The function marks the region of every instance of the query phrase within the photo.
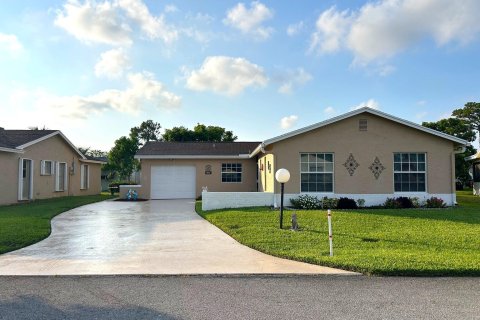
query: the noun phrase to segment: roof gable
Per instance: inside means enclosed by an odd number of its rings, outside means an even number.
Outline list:
[[[84,155],[73,145],[61,131],[57,130],[10,130],[0,129],[0,151],[13,152],[23,152],[24,149],[30,146],[40,142],[54,136],[58,135],[79,155],[81,159],[86,159]]]
[[[264,141],[252,154],[252,156],[258,153],[263,148],[274,143],[314,130],[343,120],[363,113],[368,113],[412,128],[430,134],[449,140],[461,145],[471,145],[468,141],[428,128],[407,120],[402,119],[380,111],[368,107],[364,107],[326,120],[315,124],[292,131]]]

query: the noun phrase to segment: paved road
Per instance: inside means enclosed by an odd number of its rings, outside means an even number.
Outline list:
[[[337,273],[352,274],[346,271],[276,258],[251,249],[238,243],[219,229],[196,214],[194,210],[194,200],[161,200],[135,203],[108,201],[88,205],[71,210],[52,219],[52,233],[50,237],[34,245],[0,256],[0,275],[89,275],[124,274],[179,274],[284,273]]]
[[[0,277],[0,319],[140,319],[370,319],[480,319],[480,278],[381,278],[360,276],[356,277],[324,276],[260,276],[244,277],[180,276],[154,277],[126,276],[94,277]]]

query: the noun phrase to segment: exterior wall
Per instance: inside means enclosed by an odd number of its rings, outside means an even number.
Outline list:
[[[202,192],[202,210],[210,210],[228,208],[252,207],[259,206],[272,206],[274,201],[274,194],[270,192]]]
[[[18,188],[19,158],[29,159],[33,160],[33,200],[66,196],[87,195],[99,194],[101,190],[101,184],[100,177],[101,165],[92,163],[84,163],[89,165],[90,175],[90,179],[89,188],[85,190],[80,190],[80,165],[83,163],[79,161],[79,155],[59,136],[57,135],[26,148],[24,154],[0,152],[0,175],[2,179],[0,182],[0,204],[9,204],[18,202]],[[49,160],[59,162],[66,162],[69,168],[74,164],[75,168],[74,174],[68,174],[68,190],[59,192],[55,191],[55,175],[47,176],[40,175],[41,160]]]
[[[393,183],[393,152],[425,152],[427,156],[427,192],[422,194],[449,194],[453,198],[455,194],[454,177],[454,165],[452,165],[454,146],[453,142],[441,138],[368,113],[365,113],[307,132],[273,144],[267,147],[266,152],[275,155],[275,169],[286,168],[291,172],[291,179],[285,186],[285,194],[300,194],[300,153],[307,152],[329,152],[334,153],[334,193],[325,193],[320,195],[331,196],[355,194],[368,195],[394,194]],[[377,156],[385,168],[376,181],[369,167]],[[343,165],[351,152],[359,165],[352,177]],[[368,131],[359,131],[358,119],[368,119]],[[274,183],[273,175],[266,183]]]
[[[207,187],[208,191],[241,192],[257,192],[257,165],[255,159],[141,159],[141,183],[142,187],[139,192],[139,196],[146,199],[150,199],[151,183],[151,167],[163,165],[170,166],[196,166],[196,198],[202,194],[202,187]],[[221,178],[221,167],[222,163],[242,163],[242,183],[222,183]],[[211,165],[211,175],[205,174],[205,165]]]
[[[264,154],[259,157],[258,162],[258,166],[259,174],[258,172],[259,187],[259,191],[268,192],[274,192],[274,186],[275,188],[274,181],[275,170],[274,155],[272,154]]]

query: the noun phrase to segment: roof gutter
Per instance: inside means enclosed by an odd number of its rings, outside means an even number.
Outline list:
[[[23,153],[26,152],[22,149],[8,148],[0,147],[0,151],[6,152],[17,153]]]
[[[264,153],[265,153],[265,143],[263,142],[259,144],[249,156],[251,158],[252,158],[257,155],[257,154],[261,152]]]
[[[80,162],[88,163],[101,164],[105,164],[108,162],[104,161],[95,160],[83,159],[79,159]]]
[[[249,159],[250,155],[246,154],[243,154],[239,155],[135,155],[134,158],[137,159],[192,159]]]

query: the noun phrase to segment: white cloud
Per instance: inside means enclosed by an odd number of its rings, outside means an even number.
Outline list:
[[[332,115],[336,113],[336,110],[331,106],[329,106],[324,109],[324,113],[327,115]]]
[[[37,107],[52,110],[64,117],[85,119],[94,114],[109,110],[115,110],[121,112],[135,115],[148,106],[170,110],[180,107],[182,98],[166,90],[163,84],[154,79],[153,74],[146,72],[141,73],[134,73],[128,75],[129,86],[124,90],[110,89],[104,90],[89,96],[59,96],[43,92],[37,95],[36,100]]]
[[[164,7],[164,11],[167,13],[171,13],[178,12],[179,10],[176,6],[172,4],[169,4]]]
[[[236,95],[241,93],[248,87],[262,87],[267,85],[268,79],[263,70],[260,66],[254,64],[243,58],[237,58],[222,56],[210,56],[205,59],[200,69],[192,71],[186,71],[186,84],[187,88],[197,91],[212,91],[218,93],[229,95]]]
[[[321,13],[316,22],[316,31],[311,35],[309,52],[328,53],[334,52],[343,47],[344,43],[343,43],[352,19],[348,11],[343,11],[341,12],[337,11],[335,7],[331,7],[331,8]]]
[[[1,33],[0,31],[0,52],[6,51],[9,54],[13,55],[23,51],[23,46],[16,36],[17,35]]]
[[[91,0],[85,0],[83,4],[75,0],[68,0],[63,6],[62,10],[57,11],[57,15],[54,23],[68,32],[80,40],[87,43],[103,43],[113,45],[130,45],[132,42],[132,33],[135,27],[138,27],[145,35],[151,39],[161,38],[165,43],[170,43],[177,39],[178,35],[174,28],[166,23],[162,15],[157,17],[152,15],[145,4],[140,0],[121,0],[98,2]]]
[[[345,48],[353,52],[355,64],[366,64],[375,60],[387,59],[425,39],[431,38],[440,46],[452,43],[466,44],[477,38],[480,31],[480,25],[476,23],[480,9],[480,2],[476,0],[467,0],[460,2],[445,0],[383,0],[376,2],[371,2],[364,5],[357,11],[338,11],[334,6],[321,13],[317,21],[316,29],[311,38],[310,50],[322,53],[333,52]]]
[[[118,49],[113,49],[102,53],[99,60],[95,66],[95,75],[98,77],[105,77],[113,79],[122,77],[125,70],[130,66],[129,58],[122,48]]]
[[[259,1],[253,1],[250,5],[250,10],[243,3],[239,3],[228,11],[226,17],[223,21],[225,24],[240,30],[245,34],[250,34],[261,40],[269,38],[273,31],[273,28],[264,26],[263,22],[272,18],[274,14],[272,10],[267,7]]]
[[[378,70],[379,75],[383,76],[387,76],[391,74],[396,71],[396,67],[395,67],[391,65],[381,65]]]
[[[286,31],[288,36],[294,36],[298,34],[304,29],[305,25],[303,21],[300,21],[300,22],[293,24],[291,24],[288,26]]]
[[[422,106],[426,105],[427,103],[427,101],[425,100],[420,100],[416,102],[417,105]]]
[[[295,70],[288,70],[285,74],[281,76],[281,85],[278,90],[279,93],[286,94],[291,94],[295,88],[304,84],[312,80],[314,77],[303,69],[303,68],[299,68]]]
[[[355,110],[366,107],[373,109],[379,110],[380,109],[380,105],[379,104],[376,100],[372,99],[370,99],[364,102],[361,102],[360,104],[356,106],[351,108],[351,110]]]
[[[282,129],[288,129],[295,125],[298,119],[298,116],[294,115],[290,115],[290,116],[283,117],[280,122],[280,125]]]

